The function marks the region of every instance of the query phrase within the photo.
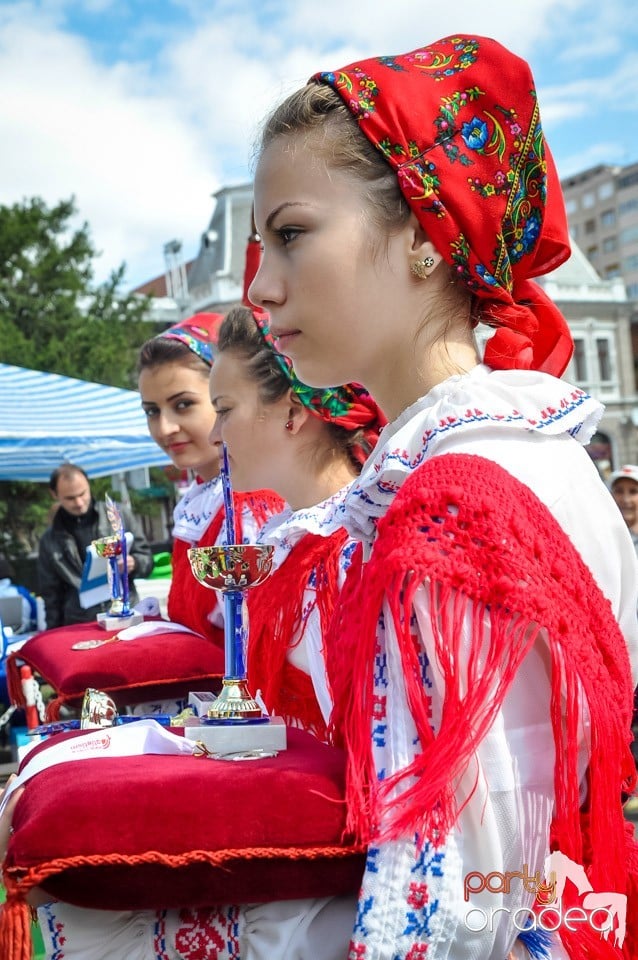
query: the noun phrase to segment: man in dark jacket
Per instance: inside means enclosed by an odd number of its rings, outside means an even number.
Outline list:
[[[58,505],[51,524],[41,537],[39,545],[38,568],[39,589],[45,605],[47,629],[64,625],[95,620],[98,613],[107,610],[110,604],[105,602],[85,609],[80,605],[79,592],[87,549],[93,540],[113,534],[104,503],[93,500],[88,477],[82,468],[66,462],[52,472],[49,484],[51,494]],[[142,578],[149,575],[153,567],[152,552],[139,523],[126,509],[120,507],[124,528],[133,535],[133,544],[127,555],[131,606],[138,600],[134,585],[135,576]]]

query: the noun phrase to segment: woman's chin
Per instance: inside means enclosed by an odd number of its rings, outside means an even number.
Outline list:
[[[297,377],[306,385],[314,389],[329,389],[350,382],[346,377],[335,368],[328,368],[316,364],[311,361],[307,362],[301,361],[299,363],[293,360],[294,370]]]

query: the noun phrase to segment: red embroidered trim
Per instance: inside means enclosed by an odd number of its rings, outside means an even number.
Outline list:
[[[325,740],[327,731],[310,677],[286,660],[293,637],[298,643],[303,630],[303,624],[314,607],[318,607],[324,637],[339,594],[339,573],[341,552],[349,534],[341,529],[329,537],[308,533],[297,543],[283,563],[263,585],[250,592],[248,600],[250,640],[248,647],[248,683],[254,693],[259,688],[269,710],[315,734],[320,739]],[[314,605],[304,609],[304,593],[313,579],[316,592]]]

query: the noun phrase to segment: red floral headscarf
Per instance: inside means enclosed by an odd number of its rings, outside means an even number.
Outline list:
[[[212,366],[215,356],[220,326],[224,318],[222,314],[210,313],[198,313],[172,326],[158,335],[159,338],[177,340],[183,343],[209,366]]]
[[[379,57],[360,61],[337,71],[318,73],[310,80],[333,86],[357,119],[361,130],[396,172],[400,190],[436,248],[479,301],[479,320],[498,328],[486,346],[485,363],[494,368],[532,368],[561,376],[570,360],[574,344],[566,321],[556,306],[531,278],[552,271],[569,257],[570,252],[564,204],[555,166],[542,131],[534,82],[528,64],[490,38],[453,36],[402,55]]]

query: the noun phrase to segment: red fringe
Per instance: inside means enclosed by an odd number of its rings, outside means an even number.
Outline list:
[[[244,538],[242,525],[247,512],[251,513],[260,529],[269,518],[282,512],[286,504],[279,495],[270,490],[259,490],[246,493],[240,493],[234,494],[235,500],[235,512],[239,525],[237,531],[238,537],[242,543]],[[220,530],[223,516],[223,509],[220,513]]]
[[[32,943],[31,930],[32,914],[31,909],[22,896],[8,884],[6,903],[0,907],[0,957],[4,960],[31,960],[32,952]]]
[[[339,595],[339,569],[341,552],[348,536],[344,529],[328,537],[307,533],[293,549],[284,562],[262,586],[250,591],[248,598],[249,625],[250,637],[247,669],[249,685],[253,692],[260,689],[268,710],[314,733],[321,739],[326,739],[326,727],[309,677],[286,661],[294,636],[299,643],[302,621],[311,611],[304,608],[304,593],[313,576],[316,590],[313,606],[317,606],[325,635]]]
[[[551,717],[556,747],[553,845],[585,868],[594,889],[630,895],[625,956],[634,960],[638,925],[638,847],[626,834],[620,795],[635,783],[635,767],[630,751],[633,692],[627,647],[609,605],[582,559],[551,514],[529,489],[490,461],[464,454],[433,457],[409,477],[381,521],[370,561],[362,568],[360,555],[350,568],[330,644],[330,672],[335,702],[331,735],[348,749],[348,827],[359,841],[404,837],[415,832],[435,844],[443,842],[460,813],[453,791],[454,781],[466,771],[477,748],[496,717],[520,665],[543,629],[552,663]],[[370,735],[377,626],[384,603],[397,635],[407,702],[420,738],[421,752],[407,768],[377,783]],[[412,618],[414,595],[423,584],[428,591],[437,665],[443,676],[445,692],[438,732],[431,729],[431,701],[423,686]],[[589,816],[581,819],[577,762],[577,730],[585,699],[591,720],[592,739],[589,769]],[[565,943],[572,958],[619,956],[596,934],[596,953],[583,952],[583,941]],[[467,656],[460,648],[461,623],[472,605],[474,646]]]
[[[7,680],[7,687],[9,699],[12,704],[19,707],[24,707],[26,702],[22,688],[19,668],[21,663],[17,652],[8,655],[5,662],[5,668]]]

